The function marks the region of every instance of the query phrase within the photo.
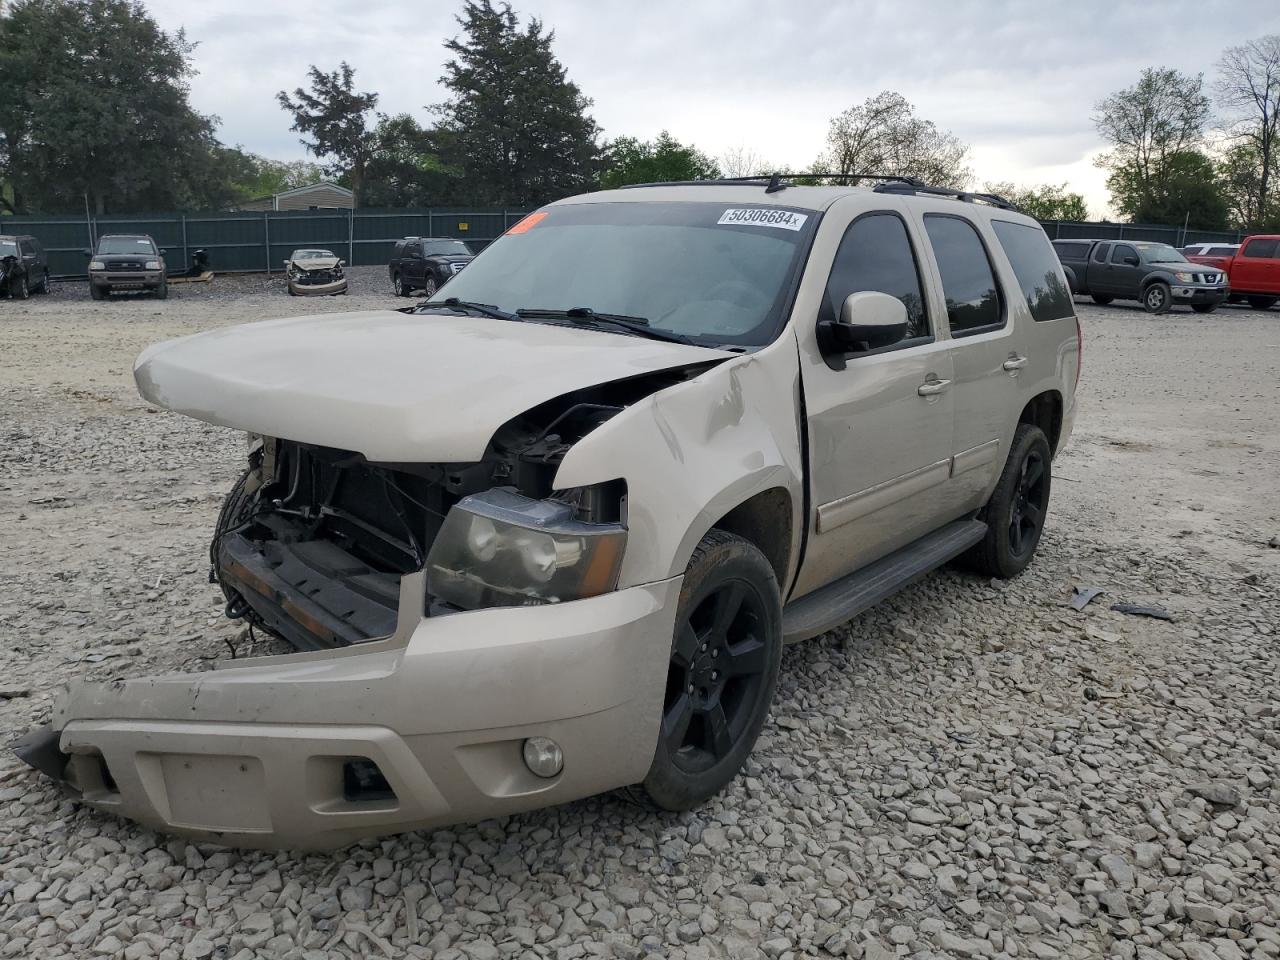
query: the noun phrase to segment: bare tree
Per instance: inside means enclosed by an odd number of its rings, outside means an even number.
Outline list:
[[[765,175],[775,171],[761,156],[749,147],[740,145],[726,150],[718,160],[718,165],[724,177],[730,178],[747,177]]]
[[[969,147],[949,131],[940,130],[933,122],[916,117],[913,106],[898,92],[885,91],[832,118],[828,135],[828,149],[817,161],[816,168],[847,176],[874,174],[912,176],[935,185],[964,189],[974,177],[969,165]]]
[[[1236,156],[1250,159],[1256,173],[1248,179],[1255,185],[1247,202],[1246,225],[1260,224],[1269,219],[1272,178],[1280,169],[1280,35],[1272,34],[1225,50],[1217,65],[1219,73],[1214,88],[1217,101],[1224,111],[1225,131],[1237,148]]]
[[[1109,95],[1095,106],[1094,123],[1100,134],[1114,146],[1096,162],[1112,172],[1107,184],[1121,209],[1149,210],[1163,195],[1175,159],[1193,150],[1202,140],[1210,109],[1209,99],[1202,91],[1203,75],[1188,75],[1171,68],[1145,68],[1136,85]]]

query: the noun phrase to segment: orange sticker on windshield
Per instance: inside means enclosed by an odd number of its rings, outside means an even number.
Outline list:
[[[525,217],[515,225],[510,228],[506,232],[511,235],[521,234],[527,232],[548,216],[547,212],[535,212]]]

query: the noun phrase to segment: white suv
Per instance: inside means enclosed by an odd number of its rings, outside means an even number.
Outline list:
[[[498,816],[636,784],[657,807],[680,810],[703,802],[735,777],[767,717],[783,645],[827,631],[934,567],[957,558],[986,576],[1013,577],[1033,558],[1049,505],[1051,462],[1071,431],[1080,359],[1079,327],[1061,267],[1040,226],[996,197],[938,190],[891,178],[874,187],[797,187],[776,179],[629,188],[568,198],[528,215],[449,283],[448,296],[409,309],[269,321],[200,334],[148,348],[134,371],[142,396],[165,408],[251,433],[249,468],[225,505],[210,553],[230,614],[288,641],[298,652],[222,663],[212,672],[74,685],[56,702],[52,725],[25,738],[18,753],[79,791],[85,802],[172,831],[241,846],[325,847],[376,834]]]

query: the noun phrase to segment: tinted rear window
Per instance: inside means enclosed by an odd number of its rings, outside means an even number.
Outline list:
[[[1001,220],[992,220],[992,227],[1010,262],[1034,320],[1047,321],[1074,316],[1071,297],[1060,266],[1042,229],[1038,227]]]
[[[1244,246],[1243,255],[1247,257],[1262,258],[1272,258],[1277,256],[1277,246],[1280,246],[1280,240],[1272,239],[1260,239],[1250,241]]]
[[[993,271],[984,246],[975,227],[964,219],[948,215],[928,214],[923,218],[941,277],[951,332],[956,335],[999,326],[1003,321],[1003,309]]]

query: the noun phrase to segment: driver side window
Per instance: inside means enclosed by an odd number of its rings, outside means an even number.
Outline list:
[[[837,252],[828,281],[820,320],[837,320],[846,297],[854,292],[872,291],[885,293],[900,300],[906,306],[908,327],[904,343],[931,335],[919,272],[910,239],[903,221],[895,214],[886,212],[863,215],[848,227]]]
[[[1135,248],[1128,245],[1119,244],[1114,247],[1111,258],[1112,264],[1124,264],[1126,256],[1133,259],[1138,259],[1138,255]]]

